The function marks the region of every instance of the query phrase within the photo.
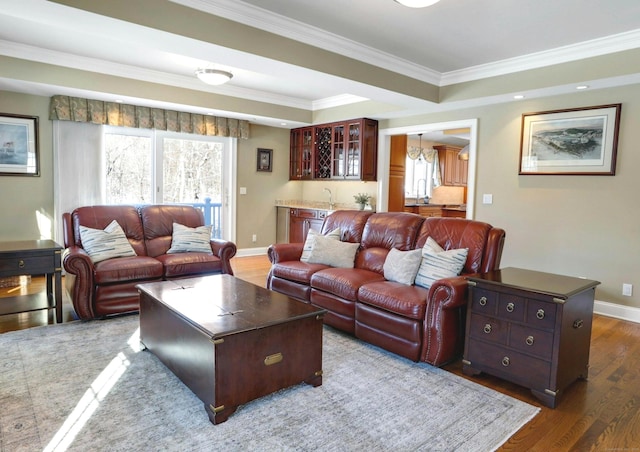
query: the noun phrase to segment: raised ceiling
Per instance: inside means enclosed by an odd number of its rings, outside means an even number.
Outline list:
[[[592,57],[640,48],[640,1],[631,0],[443,0],[427,9],[408,9],[391,0],[173,0],[111,0],[102,3],[89,0],[0,0],[0,55],[82,71],[79,77],[104,74],[259,102],[246,110],[265,108],[257,114],[220,104],[212,107],[212,111],[272,125],[291,126],[306,122],[286,111],[314,111],[367,101],[367,112],[374,104],[378,120],[500,100],[495,96],[472,96],[460,102],[448,102],[440,90],[444,87]],[[110,91],[88,82],[79,88],[39,74],[16,74],[0,68],[0,89],[45,95],[66,94],[100,98],[124,97],[131,101],[207,111],[202,105],[185,105]],[[194,70],[204,66],[229,70],[235,75],[230,83],[219,87],[208,86],[195,79]],[[621,83],[637,83],[640,68],[627,68],[620,77],[613,70],[598,79],[575,80],[601,88]],[[573,89],[572,82],[532,89],[530,95],[542,96]],[[169,20],[160,16],[174,14]]]

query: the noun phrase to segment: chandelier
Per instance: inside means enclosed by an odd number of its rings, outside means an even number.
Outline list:
[[[407,150],[407,155],[408,155],[410,159],[414,160],[418,159],[421,155],[424,155],[424,150],[421,145],[422,132],[418,134],[419,138],[419,145],[418,147],[412,146],[408,147]]]

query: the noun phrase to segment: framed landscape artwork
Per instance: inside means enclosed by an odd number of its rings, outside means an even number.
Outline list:
[[[522,123],[519,175],[615,175],[618,135],[621,104],[606,105],[522,114]]]
[[[15,176],[39,176],[38,126],[38,117],[0,113],[0,176],[10,175]]]
[[[272,156],[273,150],[269,149],[257,148],[257,171],[272,172]]]

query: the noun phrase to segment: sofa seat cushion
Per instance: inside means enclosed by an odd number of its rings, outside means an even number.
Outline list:
[[[400,283],[388,281],[365,283],[358,291],[357,297],[359,302],[405,317],[417,320],[424,319],[426,308],[426,302],[429,290],[416,286],[408,286]]]
[[[163,266],[161,262],[154,258],[146,256],[138,256],[134,257],[124,257],[106,260],[95,264],[95,283],[99,285],[151,279],[158,279],[162,278],[163,272]]]
[[[316,272],[311,278],[311,287],[334,295],[343,299],[353,301],[357,301],[357,294],[360,287],[367,283],[379,281],[384,281],[384,277],[381,274],[367,270],[356,268],[349,269],[341,268],[329,268]]]
[[[272,265],[271,272],[272,276],[283,279],[293,281],[310,285],[310,282],[312,275],[321,270],[331,268],[327,265],[321,264],[313,264],[297,261],[286,261],[278,263]]]
[[[190,275],[195,275],[205,273],[218,272],[222,272],[222,263],[219,257],[212,254],[204,252],[184,252],[180,253],[160,255],[155,258],[162,263],[164,270],[164,278],[172,278]]]

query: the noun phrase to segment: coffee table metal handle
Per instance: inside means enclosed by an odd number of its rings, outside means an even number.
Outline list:
[[[266,357],[265,356],[264,363],[267,367],[268,366],[276,364],[282,361],[283,357],[282,353],[278,352],[280,353],[273,354]]]

